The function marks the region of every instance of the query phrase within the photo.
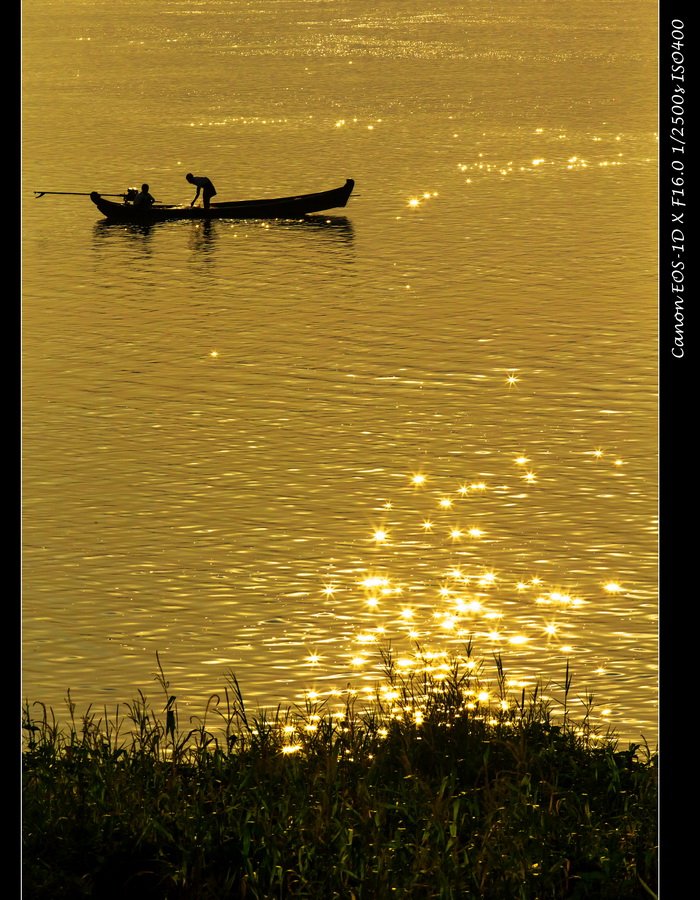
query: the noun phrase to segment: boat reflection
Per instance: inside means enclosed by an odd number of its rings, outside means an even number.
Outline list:
[[[187,229],[188,234],[194,231],[195,239],[194,244],[201,249],[210,249],[210,244],[216,239],[232,229],[237,233],[244,232],[249,235],[260,229],[271,230],[284,229],[301,234],[312,230],[325,238],[329,238],[334,242],[349,244],[353,243],[355,235],[352,223],[346,216],[335,216],[319,214],[313,214],[300,219],[238,220],[217,219],[213,220],[151,222],[145,223],[121,222],[102,220],[95,223],[93,233],[96,243],[119,236],[130,239],[149,238],[159,229]]]
[[[154,232],[154,223],[125,223],[109,222],[104,219],[95,223],[93,227],[93,235],[96,241],[104,239],[115,234],[122,233],[128,237],[150,237]]]
[[[350,220],[345,216],[336,216],[317,214],[307,216],[301,220],[278,220],[279,226],[295,226],[303,228],[314,228],[326,231],[330,231],[334,236],[340,236],[349,241],[354,240],[354,229]]]

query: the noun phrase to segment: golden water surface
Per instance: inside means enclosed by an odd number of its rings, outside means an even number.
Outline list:
[[[378,648],[391,644],[408,670],[419,645],[439,662],[470,640],[489,666],[498,652],[515,686],[562,678],[568,660],[578,695],[594,692],[598,719],[631,740],[656,738],[656,4],[626,0],[587,3],[428,0],[420,9],[396,0],[217,0],[108,3],[104,0],[28,0],[24,3],[23,488],[23,696],[51,704],[61,716],[67,688],[80,708],[128,701],[140,687],[153,695],[156,650],[183,710],[198,713],[232,667],[251,704],[295,703],[306,695],[369,689],[381,677]],[[304,222],[176,222],[144,227],[105,224],[86,193],[116,193],[146,181],[159,202],[190,203],[189,171],[210,176],[221,200],[318,191],[357,180],[348,207]],[[34,190],[81,192],[86,196],[34,196]]]

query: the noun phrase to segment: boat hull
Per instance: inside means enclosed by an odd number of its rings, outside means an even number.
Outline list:
[[[97,192],[91,192],[90,198],[104,216],[110,220],[136,222],[152,222],[182,219],[206,220],[223,218],[234,219],[266,219],[303,218],[305,215],[346,206],[354,187],[354,181],[349,178],[342,187],[327,191],[290,197],[244,201],[212,203],[208,210],[201,207],[155,205],[147,209],[142,209],[126,203],[117,203],[107,200]]]

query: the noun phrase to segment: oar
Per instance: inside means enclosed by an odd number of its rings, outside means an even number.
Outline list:
[[[90,192],[69,192],[47,191],[35,191],[35,198],[38,198],[46,194],[57,195],[89,196],[90,196]],[[100,196],[113,197],[125,197],[127,192],[117,194],[103,194]]]

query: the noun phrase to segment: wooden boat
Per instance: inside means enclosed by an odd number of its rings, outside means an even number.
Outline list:
[[[346,206],[354,187],[354,180],[348,179],[342,187],[322,192],[280,198],[227,202],[212,202],[207,210],[201,207],[175,206],[156,204],[146,209],[141,209],[128,202],[120,203],[109,201],[94,191],[89,195],[92,201],[106,218],[113,221],[152,222],[185,219],[205,220],[219,218],[244,219],[264,219],[273,218],[286,219],[301,218],[308,214]]]

